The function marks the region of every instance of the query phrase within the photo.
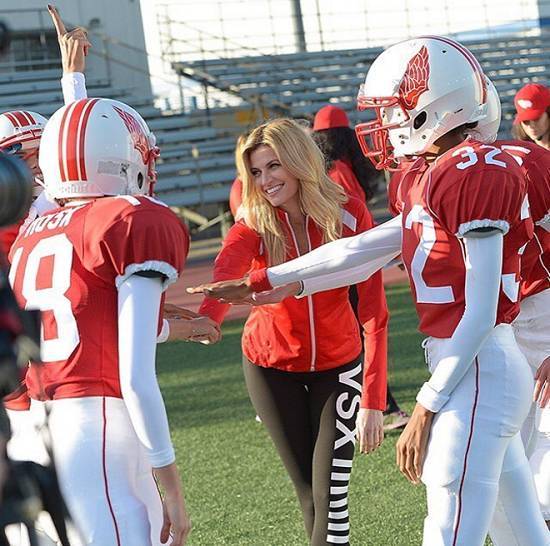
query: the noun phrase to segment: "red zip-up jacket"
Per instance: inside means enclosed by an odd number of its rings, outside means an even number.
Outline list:
[[[276,304],[253,307],[243,330],[242,349],[245,356],[256,365],[294,372],[320,371],[332,369],[347,364],[358,357],[362,349],[357,321],[349,301],[347,286],[300,298],[290,297]],[[365,361],[361,407],[384,410],[386,406],[387,336],[388,314],[381,273],[377,273],[366,281],[357,285],[359,300],[359,318],[365,333]],[[249,272],[267,266],[265,251],[261,236],[240,220],[230,229],[215,262],[214,281],[240,278]],[[342,210],[343,230],[342,236],[347,237],[370,229],[374,224],[366,205],[351,197]],[[199,311],[221,324],[229,306],[206,297]],[[289,260],[299,256],[294,234],[286,213],[277,209],[289,248],[286,258]],[[323,244],[321,229],[307,216],[306,223],[310,250]]]

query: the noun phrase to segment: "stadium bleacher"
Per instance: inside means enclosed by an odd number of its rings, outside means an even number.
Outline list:
[[[133,90],[114,87],[106,78],[87,79],[88,95],[114,98],[128,103],[138,110],[155,133],[162,152],[158,165],[159,179],[157,189],[159,196],[189,219],[203,227],[216,222],[212,218],[223,219],[231,183],[235,174],[233,159],[235,138],[247,125],[229,122],[239,110],[261,110],[271,115],[307,116],[312,114],[329,101],[347,110],[353,124],[363,115],[356,110],[355,98],[371,62],[380,52],[381,48],[371,48],[256,56],[174,63],[173,67],[180,75],[241,98],[241,107],[213,108],[207,113],[199,109],[186,114],[165,112],[154,106],[153,96],[141,96]],[[502,98],[503,114],[501,137],[509,134],[513,118],[513,97],[518,88],[529,81],[548,81],[550,72],[550,37],[543,35],[534,37],[515,37],[486,40],[465,43],[475,54],[495,84]],[[59,83],[60,69],[18,70],[0,73],[0,110],[27,108],[49,117],[61,104],[63,99]],[[216,122],[224,116],[224,123]]]

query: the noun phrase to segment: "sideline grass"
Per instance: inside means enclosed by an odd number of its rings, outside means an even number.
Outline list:
[[[244,385],[240,361],[240,337],[242,322],[233,322],[225,325],[223,342],[212,347],[195,344],[172,343],[159,346],[159,376],[169,415],[187,500],[193,523],[189,546],[307,546],[299,509],[292,486],[264,428],[257,422]],[[410,546],[421,543],[422,522],[425,514],[424,488],[410,485],[400,474],[395,465],[394,447],[399,433],[388,435],[382,447],[372,455],[355,457],[350,489],[351,544],[365,546]],[[416,318],[408,286],[395,286],[387,291],[391,315],[390,330],[390,384],[394,395],[403,408],[411,411],[417,390],[426,377]]]

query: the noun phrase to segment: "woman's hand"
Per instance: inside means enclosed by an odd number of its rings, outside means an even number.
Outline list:
[[[550,401],[550,355],[542,362],[535,375],[535,387],[533,399],[536,403],[538,401],[539,406],[542,408],[546,407]]]
[[[196,287],[187,288],[187,293],[202,293],[207,297],[213,298],[225,303],[244,303],[247,298],[252,295],[253,291],[250,285],[248,277],[244,277],[240,279],[230,280],[200,285]]]
[[[356,419],[357,437],[359,444],[360,453],[372,453],[380,446],[384,438],[383,425],[383,411],[364,408],[360,408]]]
[[[420,483],[424,459],[432,422],[434,414],[419,404],[417,403],[409,421],[399,439],[396,445],[396,461],[400,470],[408,480],[415,484]]]
[[[79,72],[83,73],[85,69],[85,58],[91,45],[88,39],[87,32],[83,27],[77,27],[68,33],[63,22],[56,8],[52,5],[48,5],[48,10],[52,18],[56,30],[61,53],[63,73]]]

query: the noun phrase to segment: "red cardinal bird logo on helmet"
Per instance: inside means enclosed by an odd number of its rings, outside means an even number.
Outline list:
[[[430,70],[428,52],[426,46],[422,46],[418,53],[413,56],[409,61],[398,90],[399,96],[402,100],[402,104],[407,110],[411,110],[415,108],[418,102],[420,95],[428,89],[428,81]]]
[[[143,128],[139,121],[129,113],[115,106],[112,106],[119,115],[124,123],[130,134],[134,144],[134,148],[140,153],[143,159],[143,163],[147,165],[149,163],[150,151],[150,146],[147,137]]]

